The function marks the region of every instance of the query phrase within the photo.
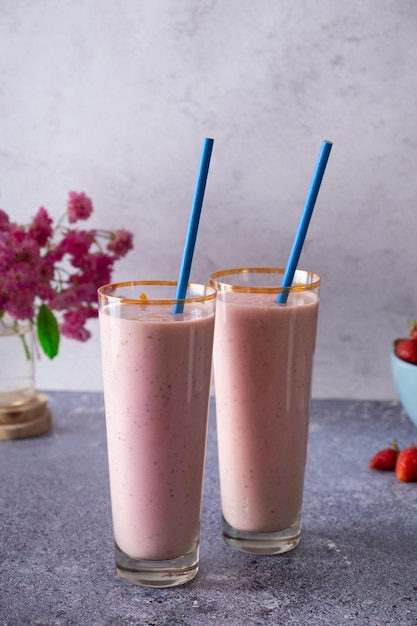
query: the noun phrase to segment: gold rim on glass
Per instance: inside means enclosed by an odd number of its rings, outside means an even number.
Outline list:
[[[285,268],[256,267],[254,268],[236,268],[218,271],[210,275],[210,285],[218,290],[227,291],[253,293],[269,293],[274,294],[294,292],[298,292],[317,289],[320,285],[321,281],[320,277],[315,273],[303,270],[296,270],[294,280],[296,281],[289,287],[279,287],[244,285],[237,285],[230,283],[225,283],[221,281],[221,277],[248,274],[263,274],[283,276],[285,272]],[[302,274],[306,279],[303,283],[297,282],[297,274]]]
[[[130,281],[114,283],[104,285],[97,290],[99,297],[123,304],[150,305],[174,305],[178,303],[190,303],[205,302],[214,299],[217,294],[214,287],[197,283],[189,283],[187,287],[191,289],[196,288],[202,288],[206,290],[205,295],[188,297],[183,299],[169,298],[148,299],[146,296],[142,298],[139,293],[137,298],[128,298],[111,293],[118,289],[126,287],[136,287],[157,286],[176,287],[178,282],[174,281],[142,280],[144,281]]]

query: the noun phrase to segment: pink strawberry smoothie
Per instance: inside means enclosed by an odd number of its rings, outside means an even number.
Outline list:
[[[223,517],[236,530],[264,533],[282,531],[300,522],[306,456],[313,356],[315,345],[318,310],[318,294],[311,292],[290,294],[286,304],[277,305],[273,294],[230,293],[226,295],[218,293],[214,347],[214,363],[221,497]]]
[[[187,305],[180,319],[166,311],[146,314],[140,311],[140,305],[122,305],[122,319],[119,305],[107,305],[100,312],[100,328],[112,512],[115,542],[123,552],[133,558],[155,560],[173,559],[190,552],[198,546],[205,455],[214,319],[214,312],[204,314],[202,304]]]

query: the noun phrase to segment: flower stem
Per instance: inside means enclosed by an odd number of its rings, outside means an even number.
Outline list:
[[[30,360],[31,358],[31,356],[29,348],[24,334],[20,334],[19,336],[22,342],[25,354],[26,360]]]

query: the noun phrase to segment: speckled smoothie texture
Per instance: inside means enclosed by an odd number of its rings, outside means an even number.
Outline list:
[[[131,557],[152,560],[172,559],[192,551],[198,544],[207,424],[214,317],[203,313],[203,308],[197,304],[175,318],[167,311],[149,316],[129,307],[129,320],[107,314],[106,306],[100,313],[100,331],[102,339],[102,354],[112,510],[115,541],[120,549]]]
[[[218,295],[214,349],[215,380],[222,512],[227,522],[237,530],[257,532],[274,532],[287,529],[300,520],[306,455],[312,366],[316,335],[318,308],[318,296],[313,293],[292,293],[285,305],[277,305],[272,294],[239,294]]]

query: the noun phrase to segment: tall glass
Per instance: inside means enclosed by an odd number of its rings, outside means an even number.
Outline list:
[[[117,573],[126,581],[138,585],[156,587],[171,587],[187,583],[197,575],[199,559],[199,536],[205,456],[216,296],[215,289],[203,285],[189,284],[185,300],[175,300],[176,282],[138,281],[104,286],[98,290],[101,346],[111,499]],[[173,306],[180,304],[183,312],[173,314]]]
[[[224,541],[238,551],[259,554],[277,554],[289,551],[297,546],[300,538],[302,501],[307,447],[313,359],[316,339],[320,277],[310,272],[296,271],[292,288],[280,289],[284,270],[279,268],[257,268],[218,271],[210,277],[210,284],[218,290],[214,345],[214,365],[220,481]],[[284,304],[276,304],[277,295],[285,290],[289,296]]]

